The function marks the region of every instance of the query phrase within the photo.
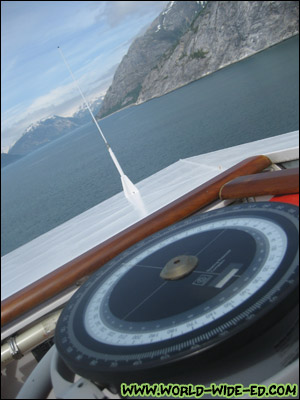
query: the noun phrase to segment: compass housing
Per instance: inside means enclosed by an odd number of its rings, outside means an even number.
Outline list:
[[[74,295],[64,309],[57,324],[55,340],[60,356],[71,369],[78,374],[101,384],[118,385],[122,382],[151,382],[174,379],[179,382],[182,371],[197,368],[200,379],[206,375],[210,366],[227,355],[236,353],[259,337],[264,337],[266,332],[288,330],[288,324],[294,325],[294,313],[298,303],[298,260],[299,240],[298,207],[281,203],[252,203],[238,205],[190,217],[143,240],[122,253],[92,275]],[[175,280],[164,279],[161,274],[165,265],[181,254],[196,258],[190,271]]]

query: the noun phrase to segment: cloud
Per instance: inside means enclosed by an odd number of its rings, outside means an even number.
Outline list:
[[[30,42],[32,46],[44,44],[50,40],[56,40],[60,37],[68,36],[86,29],[96,23],[96,17],[103,7],[103,2],[95,2],[96,8],[88,7],[89,2],[49,1],[38,2],[22,1],[7,1],[1,3],[2,14],[1,15],[1,22],[3,27],[2,34],[4,46],[8,42],[20,49],[25,45],[27,48]],[[18,35],[18,27],[22,27],[22,35]]]
[[[2,136],[1,151],[7,152],[10,147],[20,138],[29,125],[52,115],[58,115],[68,117],[73,115],[83,103],[83,101],[73,81],[58,87],[46,94],[38,97],[28,106],[23,103],[19,103],[3,113],[3,117],[1,131]],[[101,76],[93,74],[88,74],[82,78],[85,89],[88,85],[89,90],[84,93],[88,101],[94,98],[99,97],[105,94],[112,80],[113,75],[117,65],[115,65],[107,71]],[[94,78],[94,82],[90,80]]]
[[[77,93],[75,88],[73,82],[70,82],[69,84],[55,88],[45,95],[41,96],[34,100],[27,110],[28,114],[33,113],[40,109],[51,108],[57,107],[67,100],[74,97]]]
[[[79,1],[75,2],[63,1],[3,1],[1,5],[1,20],[2,24],[1,37],[2,73],[1,77],[2,89],[1,109],[2,113],[2,132],[3,146],[16,141],[30,124],[53,114],[63,115],[72,112],[81,101],[76,88],[57,51],[57,45],[61,46],[69,64],[85,95],[103,93],[108,87],[112,79],[112,72],[125,54],[130,44],[137,34],[155,18],[168,2],[154,1],[139,2],[135,1]]]
[[[164,8],[168,1],[106,1],[105,4],[105,8],[103,11],[107,19],[110,26],[114,27],[118,25],[128,18],[138,17],[137,16],[141,17],[147,14],[151,14],[156,15]]]

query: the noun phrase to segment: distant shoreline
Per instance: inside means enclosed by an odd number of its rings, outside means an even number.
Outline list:
[[[247,55],[235,61],[225,64],[221,66],[216,70],[210,71],[206,73],[203,75],[198,79],[193,80],[175,88],[161,95],[154,96],[146,100],[140,102],[136,102],[128,105],[117,110],[101,118],[97,118],[97,122],[103,120],[108,117],[133,106],[137,106],[148,102],[154,99],[156,99],[164,96],[175,91],[191,84],[200,80],[201,79],[213,74],[223,69],[240,62],[252,57],[260,53],[272,48],[285,42],[286,41],[298,36],[299,38],[299,33],[290,36],[286,38],[281,41],[270,46],[264,48],[253,53]]]

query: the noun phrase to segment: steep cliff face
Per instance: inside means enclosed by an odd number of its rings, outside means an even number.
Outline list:
[[[169,3],[165,11],[154,21],[145,34],[134,42],[120,64],[115,74],[113,82],[104,99],[102,107],[97,117],[102,117],[126,106],[133,103],[141,103],[152,98],[160,96],[200,78],[225,66],[242,59],[271,46],[299,33],[299,1],[194,1],[178,2],[174,1]]]
[[[157,66],[145,77],[137,102],[139,103],[164,94],[232,63],[240,60],[273,45],[298,33],[299,13],[299,3],[292,1],[220,1],[218,2],[209,2],[204,12],[199,15],[190,28],[181,38],[178,44],[172,53],[160,60]]]
[[[168,5],[166,9],[155,19],[143,36],[139,37],[133,42],[116,71],[113,81],[106,95],[100,111],[97,117],[102,117],[129,104],[133,103],[137,100],[145,78],[150,71],[158,62],[162,55],[166,53],[169,49],[175,46],[179,39],[189,28],[193,20],[204,7],[206,2],[189,1],[181,2],[183,1],[176,2],[172,1]]]

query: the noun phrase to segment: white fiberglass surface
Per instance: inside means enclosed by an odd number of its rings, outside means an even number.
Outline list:
[[[270,155],[272,161],[272,153],[276,153],[276,161],[280,160],[280,152],[291,148],[294,155],[299,142],[299,132],[297,131],[265,139],[181,160],[136,184],[140,194],[136,205],[126,199],[123,193],[118,194],[81,214],[2,257],[2,269],[1,300],[6,298],[56,269],[148,215],[156,211],[246,158],[252,156],[262,154]]]

